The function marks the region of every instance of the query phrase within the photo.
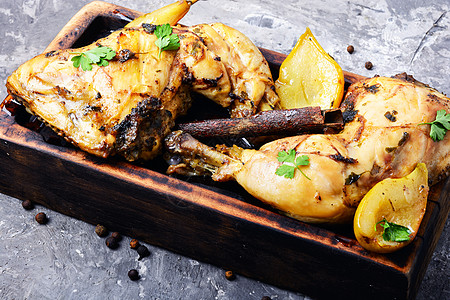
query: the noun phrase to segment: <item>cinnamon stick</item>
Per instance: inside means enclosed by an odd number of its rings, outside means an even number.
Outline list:
[[[179,124],[178,128],[183,131],[189,133],[193,136],[198,138],[221,137],[251,137],[273,135],[286,135],[310,133],[328,133],[341,131],[343,127],[342,114],[339,109],[321,110],[320,107],[305,107],[305,108],[282,110],[277,110],[261,112],[251,117],[239,118],[215,119]]]

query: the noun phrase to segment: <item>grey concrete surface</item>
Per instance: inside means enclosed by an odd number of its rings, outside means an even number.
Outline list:
[[[95,235],[93,226],[41,207],[25,212],[19,200],[0,194],[0,299],[261,299],[264,295],[275,299],[308,299],[308,297],[240,276],[234,281],[226,281],[222,269],[148,245],[153,255],[138,262],[136,253],[128,247],[129,237],[125,237],[118,250],[113,251],[105,247],[104,240]],[[450,94],[450,1],[388,0],[349,1],[344,0],[308,1],[304,0],[258,1],[207,0],[197,2],[183,21],[186,25],[207,22],[223,22],[240,30],[250,37],[256,45],[287,54],[308,25],[320,43],[345,70],[369,76],[377,74],[389,76],[401,72],[406,72],[446,94]],[[0,80],[4,83],[8,75],[23,62],[42,51],[71,17],[89,0],[0,0]],[[449,246],[450,226],[448,220],[420,288],[417,299],[450,299],[449,270]],[[110,2],[141,11],[149,11],[167,4],[171,0],[157,1],[124,0]],[[51,220],[44,227],[34,222],[34,215],[39,211],[45,211]],[[135,283],[127,278],[127,271],[135,267],[143,277]],[[364,69],[364,63],[370,60],[375,66],[371,71]],[[356,51],[351,56],[345,49],[351,43]],[[0,99],[7,95],[3,83],[0,87]]]

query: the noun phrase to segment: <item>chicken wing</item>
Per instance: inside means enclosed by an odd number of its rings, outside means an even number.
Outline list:
[[[414,81],[411,77],[397,78],[376,77],[352,85],[343,104],[343,108],[347,123],[341,133],[334,135],[306,135],[283,138],[269,143],[257,150],[218,146],[214,149],[200,143],[185,133],[175,132],[167,137],[166,145],[170,152],[181,156],[184,160],[181,164],[170,166],[167,173],[195,174],[209,172],[214,180],[219,181],[234,179],[256,198],[273,206],[288,215],[307,222],[334,223],[342,223],[350,221],[358,204],[367,191],[380,181],[386,178],[402,177],[411,172],[419,161],[425,163],[428,169],[430,182],[435,183],[448,174],[450,167],[450,135],[446,135],[443,141],[435,142],[430,137],[430,126],[420,124],[433,121],[438,110],[450,111],[450,99],[432,89]],[[277,175],[276,171],[281,165],[277,154],[294,149],[297,156],[304,155],[309,156],[309,165],[299,167],[304,174],[296,170],[292,179]]]

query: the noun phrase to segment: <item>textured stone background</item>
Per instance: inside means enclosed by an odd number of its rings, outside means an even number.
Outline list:
[[[233,283],[224,279],[224,270],[148,245],[153,255],[139,262],[136,253],[128,247],[129,238],[125,237],[118,250],[113,251],[105,247],[104,240],[95,235],[93,226],[40,207],[30,212],[23,210],[19,200],[0,194],[0,299],[260,299],[265,295],[278,299],[307,299],[307,297],[240,276]],[[207,22],[223,22],[240,30],[250,37],[257,45],[287,54],[308,25],[322,45],[345,70],[368,76],[377,74],[389,76],[404,71],[450,95],[450,1],[395,0],[357,1],[338,0],[312,1],[301,0],[257,1],[208,0],[197,2],[183,21],[186,25]],[[20,64],[43,50],[65,24],[88,0],[0,0],[0,73],[1,83]],[[418,299],[450,299],[449,270],[449,246],[450,226],[448,220],[421,286]],[[127,0],[110,2],[141,11],[150,11],[172,1],[149,1]],[[33,220],[37,211],[45,211],[52,221],[46,226],[40,226]],[[137,268],[143,277],[139,282],[133,282],[128,279],[127,270]],[[363,63],[369,59],[375,65],[372,71],[365,70]],[[348,44],[355,45],[355,52],[352,56],[345,51]],[[7,96],[3,83],[0,89],[0,98]]]

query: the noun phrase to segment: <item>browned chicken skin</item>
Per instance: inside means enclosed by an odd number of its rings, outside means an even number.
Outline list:
[[[180,37],[180,49],[175,51],[163,51],[159,57],[159,49],[155,44],[156,36],[144,27],[122,29],[90,45],[77,49],[68,49],[42,54],[23,64],[7,80],[7,90],[31,112],[68,140],[87,152],[104,157],[117,154],[124,156],[127,160],[150,159],[160,153],[162,140],[170,131],[179,115],[186,113],[191,104],[190,91],[195,91],[230,109],[232,116],[252,115],[261,109],[269,109],[277,104],[278,98],[273,90],[273,82],[267,62],[257,48],[241,33],[222,24],[211,24],[188,27],[174,27],[174,33]],[[75,68],[71,59],[74,55],[97,47],[99,45],[110,47],[118,54],[106,67],[94,65],[92,71],[84,71],[80,68]]]
[[[398,178],[409,174],[418,163],[425,163],[428,170],[430,183],[435,183],[449,172],[450,164],[450,134],[446,134],[444,140],[435,143],[430,137],[430,125],[420,125],[420,123],[433,121],[438,110],[450,111],[450,99],[432,89],[421,84],[400,79],[377,77],[351,85],[343,105],[344,114],[348,122],[341,133],[333,135],[321,134],[295,136],[277,140],[262,146],[259,150],[223,147],[211,148],[180,132],[173,133],[165,140],[169,150],[184,157],[183,163],[169,167],[168,173],[194,174],[206,171],[212,173],[213,180],[222,181],[234,179],[252,195],[293,217],[308,222],[318,222],[341,223],[350,221],[358,204],[366,193],[378,182],[386,178]],[[294,149],[297,155],[308,155],[310,164],[300,168],[308,177],[297,171],[292,179],[276,175],[276,170],[282,164],[277,159],[278,152]]]

